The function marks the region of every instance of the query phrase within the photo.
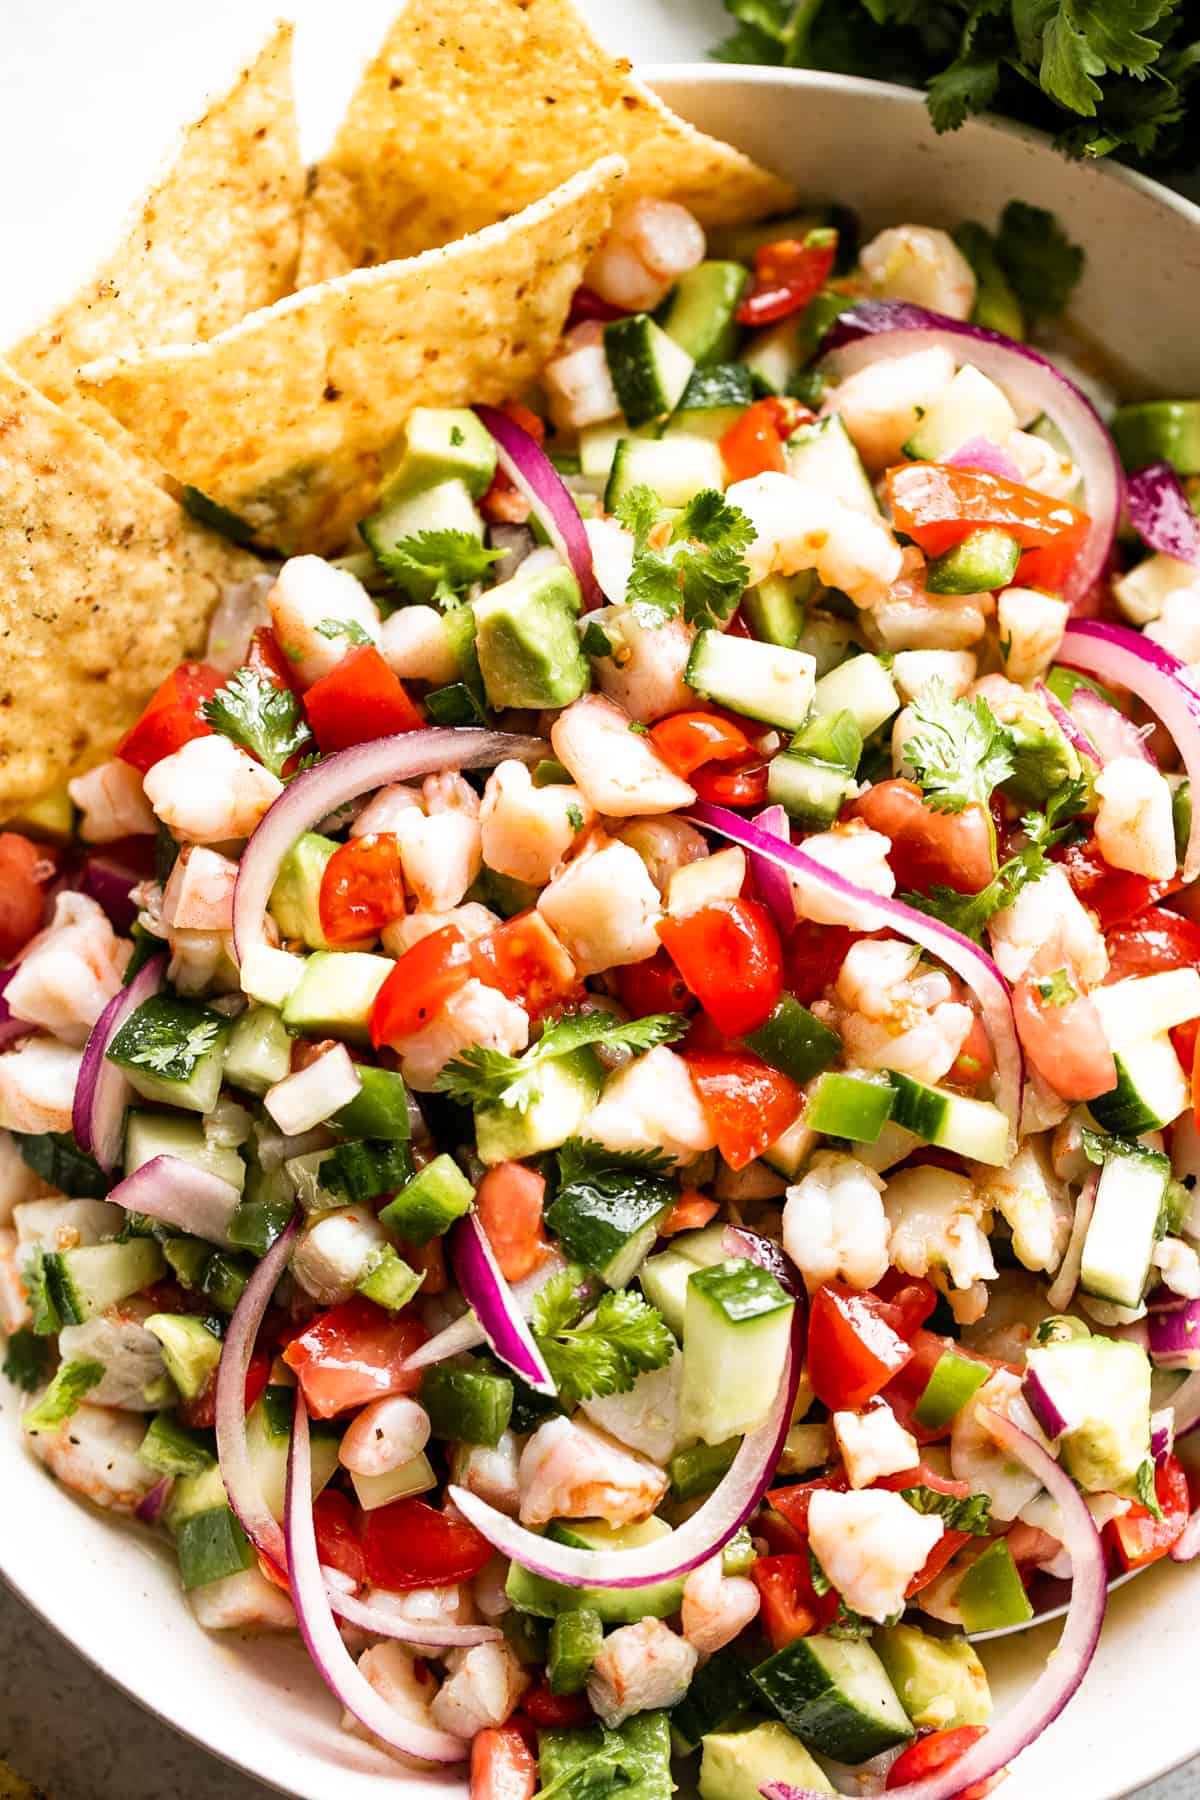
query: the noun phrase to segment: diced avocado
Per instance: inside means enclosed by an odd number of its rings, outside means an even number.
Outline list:
[[[694,367],[693,358],[646,314],[633,314],[609,321],[604,328],[604,347],[609,373],[623,413],[630,426],[639,427],[672,412],[685,390]]]
[[[753,637],[764,642],[786,648],[798,648],[806,617],[806,606],[818,586],[815,572],[807,570],[793,576],[771,575],[745,591],[742,602],[742,613]]]
[[[685,434],[680,430],[658,440],[624,437],[617,442],[604,495],[605,509],[611,513],[634,487],[649,486],[664,507],[682,507],[701,489],[724,487],[724,466],[716,444],[700,434]]]
[[[183,1588],[190,1591],[255,1566],[256,1552],[229,1506],[225,1504],[191,1515],[180,1522],[176,1530],[175,1543]]]
[[[224,1076],[229,1083],[259,1097],[290,1073],[292,1040],[279,1012],[272,1007],[257,1004],[251,1006],[234,1023],[225,1059]]]
[[[469,1211],[474,1199],[474,1187],[448,1153],[441,1153],[427,1164],[400,1190],[380,1215],[381,1223],[405,1242],[421,1245],[446,1232],[455,1221]]]
[[[381,986],[395,966],[391,958],[360,952],[320,952],[308,958],[300,981],[286,1002],[282,1014],[285,1024],[294,1030],[316,1036],[335,1036],[356,1043],[367,1043],[370,1011]]]
[[[627,1589],[572,1587],[530,1572],[514,1561],[510,1565],[505,1591],[515,1607],[551,1619],[560,1613],[589,1607],[607,1624],[633,1623],[649,1617],[666,1618],[680,1608],[684,1577],[648,1586]],[[554,1522],[546,1534],[560,1542],[591,1549],[635,1549],[669,1535],[671,1527],[655,1515],[633,1524],[615,1528],[597,1520]]]
[[[353,1100],[333,1114],[328,1122],[342,1136],[407,1141],[412,1135],[407,1088],[403,1078],[397,1071],[363,1065],[358,1070],[361,1086]]]
[[[497,456],[495,440],[471,409],[415,407],[407,417],[400,439],[385,465],[383,489],[385,501],[456,478],[463,482],[474,499],[483,496],[494,478]]]
[[[555,1694],[574,1694],[583,1690],[593,1663],[603,1644],[603,1624],[598,1613],[589,1607],[557,1615],[551,1626],[547,1672],[551,1692]]]
[[[586,1048],[547,1061],[538,1071],[538,1093],[525,1110],[499,1105],[479,1109],[475,1116],[478,1155],[487,1166],[508,1160],[520,1160],[560,1146],[569,1137],[583,1133],[586,1121],[599,1098],[603,1071],[593,1050]]]
[[[48,1291],[64,1324],[82,1324],[162,1278],[167,1270],[159,1245],[151,1238],[139,1237],[120,1242],[104,1243],[44,1255],[44,1265]]]
[[[901,1623],[875,1631],[872,1643],[912,1723],[920,1729],[942,1730],[968,1725],[986,1725],[991,1715],[992,1704],[986,1671],[972,1645],[962,1636],[935,1638],[911,1624]]]
[[[436,596],[436,577],[406,559],[390,558],[390,553],[409,539],[426,531],[452,531],[483,540],[483,521],[463,480],[453,478],[413,493],[400,493],[359,523],[359,530],[377,563],[389,573],[389,578],[413,602],[427,604]]]
[[[1109,423],[1125,469],[1132,471],[1160,460],[1169,461],[1181,476],[1200,475],[1200,399],[1147,401],[1119,407]]]
[[[129,1175],[154,1158],[163,1155],[177,1157],[222,1178],[241,1191],[246,1180],[246,1166],[236,1148],[222,1144],[206,1132],[201,1121],[178,1114],[158,1113],[137,1109],[127,1114],[124,1162],[125,1174]]]
[[[321,928],[319,912],[319,896],[325,869],[338,847],[334,840],[314,832],[305,832],[288,850],[282,859],[269,902],[269,909],[284,939],[299,940],[316,949],[328,949],[328,942]]]
[[[891,675],[880,659],[871,653],[848,658],[816,681],[812,707],[817,715],[828,716],[848,712],[854,720],[864,742],[900,709],[900,699]]]
[[[67,787],[63,785],[46,792],[34,799],[23,802],[18,812],[7,820],[5,827],[37,839],[46,839],[56,842],[70,841],[74,828],[74,808]]]
[[[575,620],[582,603],[575,575],[562,564],[528,574],[519,569],[514,578],[497,586],[473,603],[479,664],[489,703],[497,709],[510,707],[540,709],[565,706],[581,696],[591,684],[590,666],[581,650]]]
[[[866,1640],[841,1640],[822,1634],[797,1638],[753,1669],[752,1678],[765,1699],[789,1730],[817,1752],[847,1763],[861,1763],[911,1739],[914,1731],[877,1654]]]
[[[160,1343],[164,1365],[185,1399],[194,1398],[202,1392],[220,1360],[223,1341],[211,1331],[201,1319],[188,1315],[157,1313],[146,1319],[145,1327]]]
[[[706,260],[679,278],[662,316],[662,325],[669,336],[700,366],[729,361],[735,351],[738,333],[735,314],[750,279],[749,270],[739,262]]]
[[[228,1018],[201,1003],[172,994],[158,994],[141,1003],[115,1035],[106,1053],[109,1060],[121,1067],[132,1087],[144,1098],[205,1114],[214,1108],[220,1091],[225,1053],[232,1027]]]
[[[1027,1367],[1039,1376],[1070,1423],[1059,1441],[1060,1460],[1083,1490],[1136,1496],[1138,1470],[1150,1457],[1151,1366],[1144,1349],[1132,1342],[1093,1336],[1059,1341],[1029,1351]]]
[[[773,1274],[746,1259],[731,1259],[693,1272],[688,1281],[684,1316],[681,1433],[715,1445],[754,1429],[766,1418],[780,1382],[789,1349],[794,1305]]]
[[[227,1495],[218,1465],[214,1462],[212,1466],[195,1474],[180,1476],[173,1486],[164,1517],[169,1530],[175,1534],[187,1519],[215,1508],[227,1505]]]
[[[710,1732],[703,1737],[699,1781],[700,1800],[758,1800],[764,1783],[784,1783],[795,1789],[834,1793],[833,1784],[800,1741],[779,1721],[764,1721],[744,1731]]]

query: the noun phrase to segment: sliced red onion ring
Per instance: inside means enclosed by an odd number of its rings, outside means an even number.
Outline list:
[[[436,772],[492,765],[508,758],[530,761],[545,756],[545,741],[474,729],[432,728],[373,740],[335,754],[296,777],[268,810],[249,840],[240,862],[234,897],[233,923],[235,947],[239,963],[252,945],[265,944],[264,916],[282,859],[295,840],[341,806],[382,785],[412,780]]]
[[[463,1296],[471,1306],[495,1354],[537,1392],[554,1397],[558,1390],[531,1330],[521,1312],[519,1302],[499,1268],[492,1247],[474,1211],[458,1221],[447,1240],[450,1259]]]
[[[1055,1313],[1063,1313],[1072,1301],[1078,1284],[1086,1235],[1092,1219],[1099,1180],[1099,1169],[1092,1168],[1089,1172],[1077,1198],[1071,1232],[1062,1261],[1046,1296],[1048,1306]]]
[[[552,544],[573,571],[580,586],[585,612],[606,603],[595,577],[590,546],[578,508],[551,462],[530,434],[497,408],[480,404],[473,409],[496,443],[499,466],[527,499],[544,528]]]
[[[232,1183],[179,1157],[165,1154],[150,1159],[111,1190],[108,1199],[130,1211],[142,1213],[221,1247],[229,1247],[228,1227],[240,1200],[240,1192]]]
[[[1102,765],[1121,757],[1130,757],[1144,761],[1157,769],[1157,762],[1141,732],[1133,723],[1092,689],[1080,686],[1072,696],[1069,711],[1092,744]]]
[[[423,1368],[479,1347],[489,1340],[474,1311],[469,1310],[423,1344],[406,1359],[403,1368],[407,1371]],[[564,1259],[556,1252],[548,1252],[543,1261],[531,1274],[510,1286],[523,1319],[531,1318],[534,1299],[548,1280],[566,1266]]]
[[[795,909],[787,874],[774,863],[751,855],[750,863],[759,896],[770,912],[778,929],[786,940],[795,928]],[[753,823],[760,829],[781,840],[790,843],[790,823],[784,806],[776,804],[765,808],[755,816]]]
[[[728,1226],[725,1230],[722,1243],[728,1257],[746,1257],[774,1275],[786,1292],[802,1305],[806,1305],[806,1292],[801,1275],[780,1244],[761,1234],[740,1226]]]
[[[794,1312],[791,1344],[779,1388],[766,1421],[743,1439],[732,1466],[709,1498],[686,1522],[668,1536],[634,1550],[608,1551],[574,1548],[537,1535],[465,1489],[452,1485],[449,1499],[498,1551],[535,1573],[571,1586],[635,1588],[680,1577],[715,1555],[756,1510],[772,1478],[787,1434],[799,1381],[804,1339],[803,1309],[798,1303]]]
[[[1062,1511],[1062,1543],[1071,1560],[1073,1575],[1070,1600],[1060,1640],[1037,1679],[1021,1700],[958,1758],[929,1775],[891,1790],[890,1800],[949,1800],[1000,1772],[1043,1733],[1079,1690],[1098,1645],[1107,1599],[1105,1560],[1099,1533],[1079,1490],[1054,1458],[1003,1415],[985,1410],[987,1429],[1000,1445],[1042,1482]],[[822,1800],[820,1793],[781,1782],[764,1784],[759,1790],[766,1800]]]
[[[1193,511],[1178,475],[1170,463],[1162,460],[1139,470],[1126,479],[1126,509],[1130,521],[1149,548],[1200,567],[1200,520]]]
[[[79,890],[98,902],[119,935],[128,935],[137,916],[138,909],[130,897],[131,891],[143,878],[141,874],[109,856],[94,853],[85,859],[79,882]]]
[[[470,1745],[453,1735],[407,1719],[373,1688],[355,1664],[339,1633],[319,1561],[311,1501],[311,1451],[308,1419],[301,1388],[296,1389],[292,1438],[288,1458],[285,1512],[287,1565],[292,1598],[301,1634],[317,1671],[336,1698],[376,1737],[407,1756],[442,1764],[460,1763],[470,1755]]]
[[[1180,1299],[1176,1305],[1160,1308],[1148,1313],[1149,1353],[1154,1364],[1161,1369],[1194,1371],[1200,1369],[1200,1299]]]
[[[1096,767],[1100,767],[1100,758],[1095,746],[1080,728],[1078,723],[1045,684],[1037,683],[1036,693],[1063,735],[1082,758]]]
[[[1159,718],[1175,741],[1194,793],[1200,793],[1200,692],[1192,685],[1187,666],[1167,650],[1131,628],[1088,619],[1072,621],[1065,632],[1059,654],[1064,663],[1109,685],[1126,688],[1147,705]],[[1200,874],[1200,806],[1193,808],[1190,833],[1184,859],[1183,878],[1188,884]]]
[[[122,1153],[125,1113],[134,1092],[121,1068],[107,1060],[107,1050],[114,1037],[134,1011],[162,988],[168,960],[165,954],[152,957],[110,1001],[99,1016],[87,1040],[77,1078],[72,1111],[72,1130],[80,1149],[91,1153],[104,1171],[110,1174],[118,1165]]]
[[[1023,476],[1014,461],[994,442],[984,437],[972,437],[944,461],[947,465],[992,474],[1019,484],[1023,484]]]
[[[906,904],[874,894],[826,868],[798,846],[783,843],[726,808],[702,803],[692,806],[684,816],[701,828],[727,838],[758,858],[769,861],[831,897],[844,907],[844,925],[871,932],[888,926],[937,957],[963,979],[979,1001],[996,1062],[996,1102],[1009,1120],[1009,1156],[1017,1147],[1023,1075],[1023,1063],[1008,987],[992,959],[968,938]]]
[[[1110,435],[1088,398],[1043,355],[998,333],[901,301],[862,301],[839,316],[823,343],[822,356],[838,351],[838,370],[848,375],[884,357],[897,357],[939,344],[948,349],[958,362],[969,362],[1004,389],[1019,414],[1030,419],[1043,413],[1060,431],[1083,478],[1090,521],[1089,533],[1064,587],[1063,597],[1074,604],[1084,597],[1109,566],[1121,509],[1124,481],[1120,462]]]
[[[134,1516],[139,1522],[149,1525],[155,1525],[160,1518],[174,1485],[174,1477],[164,1475],[143,1497],[134,1510]]]
[[[1064,1408],[1062,1401],[1052,1393],[1041,1370],[1028,1368],[1022,1382],[1022,1394],[1037,1424],[1049,1439],[1055,1440],[1072,1427],[1074,1419]]]

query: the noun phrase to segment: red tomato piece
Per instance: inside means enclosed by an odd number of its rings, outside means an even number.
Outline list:
[[[770,914],[761,903],[739,898],[711,903],[679,919],[668,918],[659,926],[659,935],[687,985],[723,1033],[737,1038],[763,1025],[782,993],[782,955],[778,933]]]
[[[322,932],[335,947],[374,937],[388,924],[405,914],[405,894],[398,839],[393,833],[373,833],[349,840],[337,848],[323,872],[317,905]]]
[[[689,779],[699,799],[705,803],[736,808],[760,807],[766,802],[768,787],[768,762],[755,753],[753,759],[744,765],[732,765],[716,767],[705,766],[697,769]]]
[[[887,858],[900,890],[926,891],[935,884],[949,886],[961,892],[976,893],[988,885],[995,872],[995,846],[991,817],[983,806],[971,802],[956,814],[939,813],[926,805],[919,786],[899,777],[877,783],[847,808],[844,817],[859,818],[892,841]]]
[[[887,485],[895,528],[913,539],[928,556],[939,556],[980,526],[996,526],[1014,535],[1026,551],[1053,546],[1057,554],[1044,565],[1062,575],[1069,569],[1086,536],[1090,523],[1088,516],[1060,500],[1051,499],[1033,489],[994,474],[926,462],[912,462],[888,470]],[[1019,567],[1018,579],[1028,579]]]
[[[764,1498],[766,1506],[785,1522],[798,1539],[806,1539],[808,1534],[808,1514],[813,1494],[819,1491],[846,1492],[849,1482],[841,1470],[835,1474],[808,1482],[769,1489]],[[755,1525],[755,1529],[771,1515],[767,1513]]]
[[[651,728],[649,735],[664,760],[685,780],[689,780],[695,770],[710,762],[743,762],[756,754],[752,741],[740,726],[716,713],[697,709],[676,713],[660,721]]]
[[[808,1370],[815,1394],[830,1410],[857,1409],[875,1395],[913,1357],[912,1345],[895,1330],[887,1315],[887,1302],[836,1283],[826,1283],[811,1297],[808,1344]]]
[[[585,1693],[573,1695],[554,1695],[546,1683],[540,1683],[527,1690],[521,1701],[521,1710],[539,1729],[583,1727],[593,1723],[592,1710]]]
[[[468,1521],[451,1517],[418,1499],[404,1498],[366,1513],[361,1529],[367,1576],[373,1586],[399,1592],[471,1581],[491,1557],[491,1545]]]
[[[361,1589],[366,1580],[366,1562],[359,1534],[362,1515],[345,1494],[336,1489],[327,1488],[318,1495],[313,1505],[313,1516],[319,1561],[322,1566],[337,1570],[354,1580],[356,1590]]]
[[[873,1290],[876,1297],[885,1303],[890,1310],[886,1316],[900,1335],[911,1340],[936,1309],[938,1293],[927,1279],[907,1275],[894,1268],[889,1270]]]
[[[387,1395],[414,1393],[420,1384],[420,1371],[404,1372],[403,1363],[429,1336],[421,1321],[407,1314],[394,1315],[362,1297],[358,1296],[318,1315],[286,1347],[284,1359],[297,1375],[310,1415],[323,1419]]]
[[[581,983],[572,958],[536,910],[519,914],[470,946],[474,971],[480,980],[522,1004],[534,1018],[551,1008],[581,999]]]
[[[952,1066],[944,1079],[948,1085],[974,1091],[989,1080],[994,1071],[994,1056],[989,1036],[981,1018],[977,1014]]]
[[[201,708],[225,682],[226,678],[221,672],[204,663],[186,662],[177,667],[159,687],[139,719],[118,745],[115,754],[143,773],[196,737],[212,734],[212,729],[203,716]]]
[[[514,1724],[478,1731],[472,1742],[470,1776],[470,1800],[532,1800],[537,1784],[536,1760],[522,1732]]]
[[[403,1040],[424,1027],[471,977],[474,969],[471,944],[453,924],[432,933],[404,953],[387,976],[373,1002],[370,1021],[370,1036],[375,1048]]]
[[[885,1790],[891,1791],[931,1775],[963,1755],[975,1742],[986,1734],[986,1728],[978,1726],[964,1726],[928,1734],[906,1749],[890,1767]],[[955,1800],[980,1800],[996,1786],[1003,1776],[1003,1770],[996,1775],[961,1791]]]
[[[8,962],[41,928],[45,907],[45,885],[54,872],[54,861],[44,848],[21,834],[0,831],[0,960]]]
[[[1183,1532],[1192,1511],[1187,1477],[1182,1464],[1171,1454],[1155,1471],[1155,1493],[1164,1518],[1159,1522],[1144,1505],[1134,1502],[1127,1513],[1111,1521],[1105,1529],[1105,1534],[1123,1569],[1137,1568],[1162,1558]]]
[[[519,1162],[506,1160],[489,1168],[481,1180],[476,1195],[476,1206],[480,1222],[495,1255],[502,1274],[510,1281],[521,1281],[542,1263],[549,1251],[543,1228],[543,1208],[546,1182],[541,1174]]]
[[[796,1639],[821,1630],[837,1616],[840,1598],[833,1589],[823,1595],[817,1595],[812,1581],[810,1560],[806,1548],[803,1553],[774,1555],[758,1558],[750,1572],[760,1594],[760,1620],[773,1650],[779,1650]]]
[[[622,1005],[632,1017],[642,1017],[675,1011],[691,1012],[697,1003],[667,950],[661,947],[653,957],[639,963],[624,966],[615,971],[618,996]]]
[[[298,690],[294,666],[287,657],[270,627],[262,626],[254,631],[246,658],[246,666],[262,675],[280,689]]]
[[[1106,982],[1162,971],[1200,966],[1200,924],[1164,908],[1151,907],[1107,931],[1107,943],[1110,964]]]
[[[682,1191],[671,1211],[659,1226],[659,1236],[666,1238],[683,1231],[702,1228],[714,1218],[719,1210],[719,1204],[707,1198],[696,1189],[687,1189]]]
[[[360,743],[419,728],[423,721],[399,680],[373,645],[361,645],[351,650],[330,673],[310,686],[303,697],[310,724],[322,752],[328,754]]]
[[[180,1402],[176,1410],[181,1423],[193,1429],[211,1429],[215,1423],[216,1409],[216,1370],[198,1395]],[[247,1414],[257,1402],[268,1383],[271,1365],[271,1355],[265,1348],[255,1347],[247,1371],[244,1393],[244,1404]]]
[[[573,294],[566,330],[589,319],[604,322],[627,316],[626,309],[618,307],[604,298],[582,283]]]
[[[1061,864],[1077,896],[1084,905],[1096,914],[1102,930],[1107,931],[1140,915],[1153,903],[1178,890],[1183,884],[1177,879],[1159,882],[1151,882],[1136,874],[1115,869],[1105,861],[1092,837],[1083,842],[1060,847],[1053,852],[1054,859]]]
[[[727,478],[730,483],[749,478],[768,471],[784,473],[787,467],[786,457],[775,414],[768,401],[756,401],[746,408],[735,422],[720,438],[719,447]]]
[[[784,239],[761,246],[755,255],[755,272],[753,284],[735,312],[738,322],[755,328],[788,316],[806,307],[828,280],[836,256],[837,232],[829,228],[817,228],[807,233],[803,239]]]
[[[848,950],[863,934],[841,926],[828,926],[800,919],[789,937],[784,952],[784,975],[786,987],[805,1005],[811,1005],[836,978]]]
[[[700,1052],[686,1054],[692,1080],[723,1157],[733,1170],[746,1166],[781,1135],[798,1116],[803,1102],[802,1092],[792,1080],[748,1052]]]

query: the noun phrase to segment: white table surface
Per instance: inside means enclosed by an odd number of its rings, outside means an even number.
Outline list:
[[[200,7],[165,6],[155,0],[4,0],[6,48],[0,63],[0,165],[10,172],[0,203],[5,281],[0,284],[0,343],[8,340],[75,284],[110,240],[114,228],[183,120],[226,75],[230,41],[250,48],[264,14],[251,0],[206,0]],[[123,1697],[0,1584],[0,1759],[58,1800],[265,1800],[270,1790],[207,1757]],[[395,0],[293,0],[278,7],[299,20],[298,77],[309,154],[316,154],[354,80],[355,52],[328,29],[331,13],[353,12],[359,42],[365,17],[382,32]],[[720,0],[588,0],[590,14],[611,45],[643,63],[701,56],[723,29]],[[1143,1790],[1138,1800],[1200,1800],[1200,1760]],[[30,90],[47,95],[45,140],[31,147],[24,125],[29,108],[6,103]],[[72,186],[72,232],[62,232],[56,218],[64,181]],[[88,152],[97,142],[106,144],[103,157]],[[181,1607],[180,1631],[193,1629]]]

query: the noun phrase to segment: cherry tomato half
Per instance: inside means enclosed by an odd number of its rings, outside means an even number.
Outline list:
[[[340,946],[375,937],[388,924],[405,914],[405,894],[398,839],[393,833],[371,833],[339,845],[323,871],[317,904],[321,929],[329,944]]]
[[[443,927],[420,941],[398,958],[375,997],[370,1016],[370,1037],[374,1047],[400,1042],[425,1026],[473,975],[474,967],[471,945],[455,925]]]
[[[758,902],[738,898],[710,903],[679,919],[667,918],[659,926],[659,935],[691,992],[695,994],[720,1031],[733,1038],[742,1036],[763,1024],[782,993],[782,955],[778,933],[767,909]]]

